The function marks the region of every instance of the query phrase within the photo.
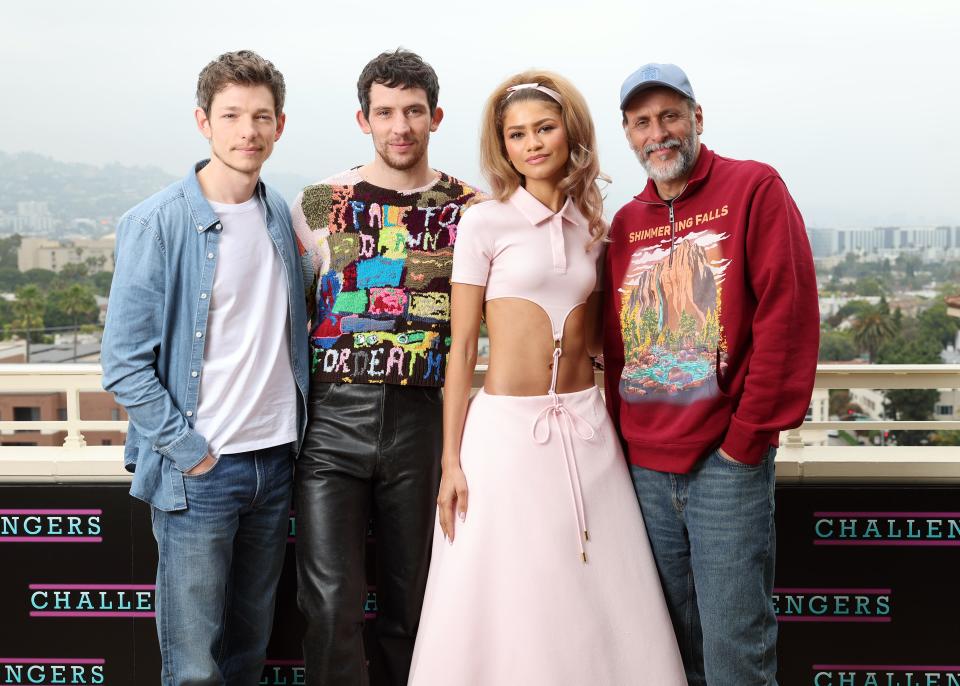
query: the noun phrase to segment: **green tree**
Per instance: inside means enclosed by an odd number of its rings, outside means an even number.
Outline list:
[[[919,314],[917,320],[923,335],[937,341],[940,345],[941,349],[954,342],[960,326],[960,320],[948,315],[946,303],[941,300]]]
[[[940,348],[937,342],[929,337],[925,337],[919,327],[908,325],[900,335],[885,344],[879,352],[877,361],[884,364],[928,364],[940,362]],[[934,407],[939,397],[939,391],[935,389],[893,389],[885,392],[884,413],[888,418],[905,421],[925,421],[933,418]],[[896,443],[900,445],[917,445],[924,437],[914,431],[893,431]]]
[[[13,317],[9,328],[16,330],[27,340],[32,343],[42,342],[43,337],[45,296],[38,286],[32,284],[19,287],[16,292],[16,300],[12,305]]]
[[[110,289],[112,284],[113,272],[106,271],[102,271],[94,274],[91,280],[96,294],[105,297],[109,297]]]
[[[90,323],[91,318],[95,323],[98,315],[98,310],[94,294],[87,285],[75,284],[63,290],[50,295],[50,301],[56,301],[58,307],[71,321],[73,327],[73,357],[76,361],[80,323]]]
[[[836,330],[826,330],[821,332],[820,341],[820,345],[819,360],[833,362],[854,360],[857,356],[857,346],[851,333],[846,331]]]
[[[18,270],[18,251],[21,244],[21,235],[15,234],[9,237],[0,238],[0,269],[9,269]]]
[[[685,311],[682,311],[680,317],[678,335],[678,340],[681,346],[690,346],[693,342],[694,337],[697,331],[697,323],[696,319]]]
[[[82,263],[68,263],[62,267],[57,275],[56,282],[62,284],[66,284],[86,281],[89,275],[89,269],[87,265]]]
[[[854,293],[861,296],[881,296],[884,291],[884,287],[880,280],[871,276],[858,279],[855,283],[853,289]]]
[[[44,289],[48,288],[57,277],[56,273],[50,270],[42,269],[32,269],[22,272],[23,283],[36,285]]]
[[[873,311],[874,307],[868,302],[864,300],[856,299],[849,301],[838,309],[836,313],[829,318],[828,322],[831,327],[837,327],[849,317],[859,318]]]
[[[881,346],[893,338],[896,333],[890,314],[885,315],[878,310],[873,311],[858,318],[853,328],[854,339],[859,349],[868,353],[869,361],[873,363],[877,362],[877,355]]]
[[[14,292],[24,281],[22,274],[15,268],[8,268],[4,267],[0,269],[0,292]]]

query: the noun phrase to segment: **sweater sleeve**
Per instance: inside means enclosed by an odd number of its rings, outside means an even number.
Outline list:
[[[329,187],[322,184],[305,187],[298,195],[291,208],[291,219],[299,250],[303,276],[304,294],[308,327],[312,329],[317,324],[314,320],[317,312],[317,292],[321,275],[330,267],[329,229],[322,221],[315,209],[308,218],[306,207],[320,205],[317,199],[329,191]]]
[[[749,361],[743,391],[721,447],[735,459],[754,464],[760,461],[768,445],[775,443],[778,432],[801,424],[809,405],[815,376],[819,342],[819,315],[817,285],[811,251],[801,215],[783,182],[778,176],[772,176],[759,183],[751,204],[747,228],[746,249],[750,285],[756,297],[756,309],[752,324],[753,352]]]
[[[624,365],[624,352],[618,305],[617,307],[618,290],[613,283],[614,270],[612,260],[617,251],[622,248],[614,240],[608,245],[603,258],[603,267],[601,273],[603,296],[603,355],[605,400],[608,412],[615,427],[620,434],[620,411],[621,399],[619,391],[619,383]],[[611,237],[617,235],[618,217],[614,218],[610,233]]]

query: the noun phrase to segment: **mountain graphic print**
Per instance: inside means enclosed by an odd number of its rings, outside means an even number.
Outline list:
[[[652,400],[687,404],[696,400],[716,396],[719,392],[717,378],[726,368],[726,342],[720,318],[723,277],[730,260],[723,258],[720,244],[728,235],[704,231],[672,239],[668,238],[655,245],[640,249],[633,254],[619,292],[621,299],[621,325],[625,362],[619,385],[620,395],[626,402],[637,403]]]

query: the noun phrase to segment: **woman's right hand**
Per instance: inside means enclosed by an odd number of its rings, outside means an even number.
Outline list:
[[[452,466],[443,468],[437,503],[440,524],[446,539],[451,545],[454,539],[455,531],[455,521],[465,522],[468,502],[468,491],[466,478],[458,463]]]

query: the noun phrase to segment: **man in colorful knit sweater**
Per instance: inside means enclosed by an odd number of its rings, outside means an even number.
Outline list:
[[[686,76],[676,65],[648,64],[629,76],[621,89],[622,122],[629,142],[649,177],[645,189],[616,214],[607,256],[604,353],[607,404],[623,439],[650,540],[681,649],[690,686],[776,686],[776,619],[771,599],[775,552],[774,501],[774,457],[780,431],[801,424],[809,405],[818,351],[818,298],[812,256],[801,215],[777,172],[767,164],[723,158],[700,144],[704,116]]]
[[[374,140],[374,162],[342,173],[304,189],[293,208],[293,221],[301,247],[309,312],[312,372],[307,434],[296,471],[297,554],[300,608],[308,623],[304,641],[307,684],[329,686],[368,683],[362,634],[366,591],[365,556],[368,520],[372,514],[377,538],[377,649],[391,684],[406,684],[426,580],[432,539],[442,443],[441,389],[450,341],[450,274],[458,219],[476,191],[458,180],[429,168],[427,153],[429,136],[441,123],[436,72],[414,53],[402,50],[379,55],[364,68],[358,83],[360,128]]]

